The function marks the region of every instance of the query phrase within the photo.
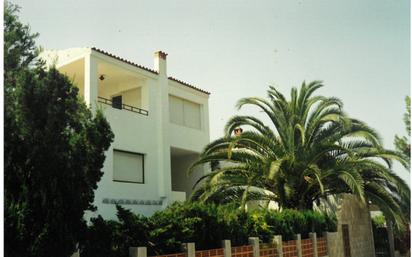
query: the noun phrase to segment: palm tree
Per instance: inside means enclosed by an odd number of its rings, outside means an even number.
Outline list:
[[[350,118],[342,111],[342,102],[335,97],[312,96],[315,91],[323,86],[318,80],[307,85],[303,83],[299,92],[295,87],[291,91],[291,99],[289,100],[272,86],[268,91],[268,100],[255,97],[241,99],[237,104],[238,109],[245,105],[257,106],[266,115],[272,123],[270,127],[254,116],[234,116],[226,124],[224,137],[217,139],[206,146],[199,159],[192,167],[191,172],[195,166],[219,162],[215,169],[201,178],[195,186],[195,191],[191,198],[193,200],[222,203],[236,201],[242,208],[251,200],[275,201],[282,208],[311,209],[314,201],[325,199],[330,195],[345,193],[355,194],[363,202],[370,201],[379,206],[384,213],[399,225],[404,223],[402,212],[402,208],[409,207],[410,191],[406,183],[391,170],[392,161],[396,160],[407,166],[406,161],[396,152],[384,149],[377,132],[359,120]],[[232,135],[233,131],[240,126],[250,129],[238,135]]]

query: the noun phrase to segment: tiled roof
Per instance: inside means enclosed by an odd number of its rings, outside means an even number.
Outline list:
[[[134,66],[145,70],[155,74],[159,74],[156,71],[138,64],[132,62],[118,56],[112,54],[103,50],[99,49],[95,47],[92,47],[91,49],[100,53],[116,59]]]
[[[181,84],[188,87],[201,92],[206,94],[210,95],[210,92],[208,92],[199,88],[196,87],[192,85],[177,79],[172,77],[168,77],[168,79],[172,80]]]
[[[95,47],[90,48],[95,51],[105,55],[116,59],[126,63],[142,69],[152,73],[155,74],[159,74],[155,70],[148,68],[125,59],[105,51]],[[181,84],[188,87],[203,93],[210,95],[210,92],[208,92],[192,85],[172,77],[168,77],[168,79],[172,80]]]

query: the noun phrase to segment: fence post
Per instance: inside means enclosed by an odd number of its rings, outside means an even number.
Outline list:
[[[275,235],[273,241],[275,243],[277,251],[277,256],[279,257],[283,257],[283,251],[282,240],[282,236],[280,235]]]
[[[224,257],[231,257],[231,241],[229,240],[222,240],[222,245],[224,253]]]
[[[313,232],[309,233],[309,236],[312,242],[313,252],[313,257],[318,257],[317,244],[317,239],[316,232]]]
[[[302,253],[301,240],[301,234],[296,234],[296,248],[298,257],[302,257]]]
[[[259,242],[259,238],[257,237],[249,237],[249,244],[252,245],[253,249],[253,257],[260,257],[260,251]]]
[[[192,243],[186,243],[185,245],[186,257],[195,257],[195,251],[196,253],[195,247],[195,243],[191,242]]]
[[[129,257],[147,257],[147,248],[145,247],[129,247]]]

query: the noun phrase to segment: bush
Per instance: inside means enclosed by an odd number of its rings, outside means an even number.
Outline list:
[[[118,221],[111,220],[105,221],[100,215],[96,218],[92,218],[85,237],[81,239],[80,246],[81,256],[88,257],[102,256],[109,257],[128,257],[128,250],[130,246],[140,246],[145,245],[149,247],[151,245],[148,233],[151,228],[148,218],[134,214],[128,210],[126,210],[119,206],[117,206],[117,213]]]
[[[309,232],[336,231],[336,219],[321,213],[312,211],[301,211],[286,209],[281,211],[255,210],[247,213],[231,205],[222,205],[195,203],[175,203],[163,210],[155,213],[147,218],[133,213],[118,206],[118,221],[106,221],[100,216],[92,220],[82,246],[81,256],[91,257],[96,256],[119,257],[128,256],[128,247],[133,246],[148,246],[148,256],[181,252],[181,244],[188,242],[196,242],[196,248],[200,250],[221,247],[221,241],[229,238],[234,246],[247,244],[249,236],[257,236],[264,242],[269,242],[274,235],[281,234],[285,240],[292,240],[296,233],[301,233],[303,238],[307,237]]]
[[[248,214],[249,235],[253,236],[257,236],[264,242],[270,242],[271,238],[276,235],[282,235],[284,240],[294,240],[295,234],[300,233],[303,238],[308,238],[310,232],[316,232],[319,236],[325,231],[336,231],[336,217],[330,217],[325,214],[308,210],[306,211],[300,211],[292,209],[286,209],[282,211],[256,210]]]

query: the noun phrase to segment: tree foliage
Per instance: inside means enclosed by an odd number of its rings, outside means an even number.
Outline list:
[[[408,171],[410,167],[410,162],[411,150],[410,143],[411,125],[410,121],[411,113],[411,105],[410,98],[408,95],[405,99],[406,107],[406,112],[403,119],[406,128],[407,136],[403,136],[401,137],[397,135],[395,137],[394,144],[396,148],[396,150],[403,154],[408,161]]]
[[[29,26],[22,24],[19,20],[17,15],[19,10],[18,6],[6,1],[4,9],[4,56],[5,78],[11,79],[12,73],[17,73],[23,69],[27,68],[37,56],[39,50],[36,46],[35,42],[35,38],[38,37],[38,33],[31,33]],[[13,86],[13,84],[9,84],[8,87]]]
[[[255,106],[267,116],[271,124],[267,125],[253,116],[234,116],[226,124],[224,136],[210,143],[204,150],[199,159],[192,167],[217,161],[222,162],[220,166],[199,180],[191,200],[221,203],[236,202],[244,207],[248,202],[257,200],[267,204],[271,201],[277,202],[281,208],[312,209],[313,202],[325,199],[329,195],[344,193],[353,193],[364,203],[371,201],[380,206],[387,216],[401,227],[409,217],[404,214],[405,208],[409,208],[410,191],[406,183],[391,170],[391,165],[394,160],[406,165],[405,159],[396,152],[384,149],[378,133],[362,121],[348,117],[343,110],[343,103],[337,98],[312,94],[322,86],[321,82],[315,81],[308,84],[303,83],[300,89],[292,88],[290,101],[273,86],[268,91],[268,100],[256,97],[250,97],[239,100],[237,108],[247,105]],[[250,129],[237,136],[233,136],[233,131],[240,126]]]
[[[105,158],[104,152],[108,149],[113,138],[110,127],[100,111],[94,117],[91,112],[78,97],[78,90],[67,77],[61,74],[54,68],[45,71],[39,63],[32,63],[36,59],[35,34],[30,33],[29,27],[21,24],[17,15],[18,7],[6,2],[5,9],[5,42],[4,47],[5,61],[4,65],[5,87],[4,178],[5,222],[5,256],[69,256],[74,252],[76,245],[87,226],[83,218],[84,210],[93,210],[94,191],[102,175],[101,169]]]

